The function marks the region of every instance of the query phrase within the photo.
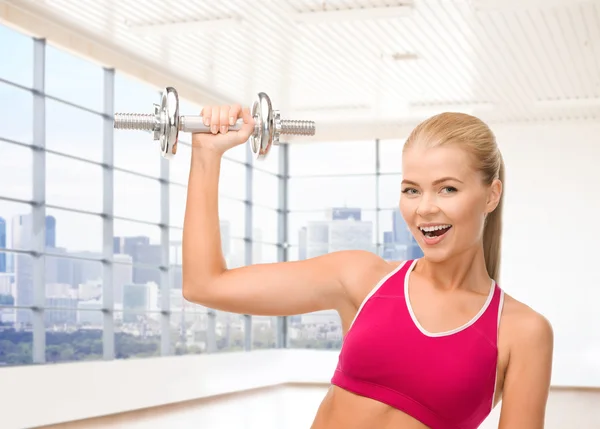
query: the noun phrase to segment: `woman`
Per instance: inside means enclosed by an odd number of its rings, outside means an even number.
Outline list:
[[[345,337],[332,385],[319,408],[312,429],[426,429],[476,429],[502,398],[500,429],[542,429],[551,375],[553,343],[552,327],[544,317],[503,292],[495,282],[499,272],[502,200],[504,165],[493,134],[485,124],[470,115],[447,113],[432,117],[415,128],[404,146],[402,164],[403,178],[400,202],[402,215],[425,255],[417,261],[389,262],[366,251],[340,251],[302,261],[255,265],[232,269],[226,267],[221,250],[218,213],[218,186],[221,155],[227,150],[248,140],[254,125],[249,110],[238,105],[205,108],[202,113],[206,125],[210,125],[212,133],[194,135],[183,242],[183,294],[187,300],[224,311],[260,315],[290,315],[330,309],[339,311]],[[228,131],[228,125],[233,123],[242,116],[245,124],[240,131]]]

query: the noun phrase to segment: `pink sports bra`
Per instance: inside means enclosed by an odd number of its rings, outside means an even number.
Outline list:
[[[498,350],[497,345],[498,328],[505,292],[493,281],[485,304],[477,315],[465,325],[447,332],[431,333],[425,330],[416,319],[408,298],[408,280],[417,260],[411,260],[401,264],[378,283],[362,303],[354,320],[344,339],[337,367],[332,379],[332,384],[359,395],[379,401],[404,412],[432,429],[476,429],[492,411],[495,392]]]

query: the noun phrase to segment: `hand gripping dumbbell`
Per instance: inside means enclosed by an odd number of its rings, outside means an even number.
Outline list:
[[[160,140],[160,150],[163,157],[170,159],[177,153],[178,132],[205,133],[210,133],[210,127],[204,125],[202,116],[180,116],[179,109],[179,100],[177,91],[171,87],[167,87],[163,93],[160,105],[154,104],[154,114],[140,114],[116,113],[114,119],[114,129],[143,130],[153,132],[154,140]],[[253,152],[258,159],[267,155],[273,144],[279,144],[279,135],[302,135],[311,136],[315,134],[315,125],[314,121],[290,120],[281,119],[279,110],[273,110],[270,99],[266,94],[261,92],[252,105],[251,113],[255,122],[255,129],[249,140]],[[243,124],[243,120],[239,119],[234,125],[229,126],[229,130],[240,130]]]

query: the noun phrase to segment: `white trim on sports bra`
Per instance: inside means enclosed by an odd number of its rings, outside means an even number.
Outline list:
[[[425,335],[431,337],[441,337],[455,334],[467,328],[475,323],[485,312],[491,303],[494,294],[496,283],[492,278],[492,284],[485,303],[478,313],[469,321],[463,325],[454,329],[442,332],[432,333],[423,328],[414,314],[410,300],[408,287],[410,275],[418,259],[415,259],[405,274],[404,285],[404,289],[405,301],[411,318],[416,327]]]

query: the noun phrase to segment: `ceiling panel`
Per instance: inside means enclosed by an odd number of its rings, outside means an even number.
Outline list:
[[[115,45],[132,58],[143,58],[162,70],[174,73],[228,101],[250,102],[258,91],[266,91],[277,106],[289,115],[339,124],[348,121],[410,124],[443,110],[468,111],[492,122],[532,121],[574,119],[599,119],[600,111],[600,3],[595,0],[302,0],[280,1],[126,0],[11,0],[10,4],[36,14],[59,20],[76,34],[87,34]]]

